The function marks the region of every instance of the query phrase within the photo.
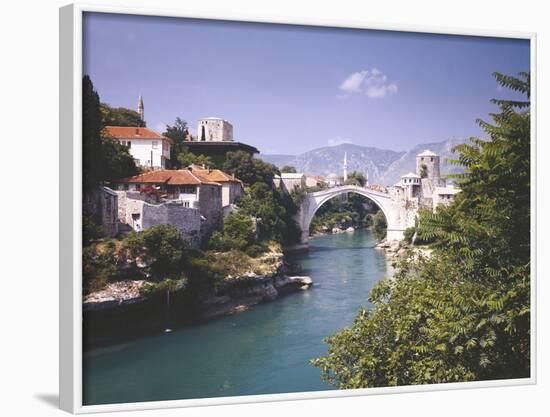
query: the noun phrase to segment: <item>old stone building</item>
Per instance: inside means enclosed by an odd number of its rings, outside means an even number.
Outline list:
[[[226,160],[228,152],[244,151],[252,156],[259,153],[259,150],[253,146],[234,140],[233,125],[226,120],[215,117],[208,117],[198,120],[197,135],[190,134],[185,138],[186,146],[190,152],[196,155],[201,155],[208,156],[216,166],[222,166]]]
[[[170,218],[187,219],[194,221],[195,215],[174,214],[178,210],[195,210],[200,217],[200,239],[203,243],[211,235],[213,231],[221,227],[223,218],[222,201],[222,184],[209,180],[191,169],[183,169],[179,170],[165,170],[153,171],[117,181],[116,187],[119,192],[124,192],[125,197],[119,196],[119,218],[124,222],[132,226],[137,231],[157,223],[158,219],[163,219],[167,222]],[[166,204],[166,207],[156,211],[143,203],[151,205]],[[190,226],[190,230],[196,230]]]
[[[198,121],[197,136],[197,141],[206,141],[210,142],[215,141],[233,141],[233,125],[226,120],[215,117],[206,117]]]
[[[435,209],[439,205],[449,205],[460,191],[452,185],[447,185],[446,179],[441,177],[440,166],[440,156],[429,150],[425,150],[416,156],[416,173],[409,173],[402,176],[399,182],[390,188],[390,192],[398,199],[400,199],[412,207]]]
[[[243,183],[233,175],[228,174],[218,169],[211,169],[204,166],[192,165],[189,168],[192,172],[200,177],[212,182],[220,183],[222,187],[222,207],[225,207],[235,203],[238,198],[244,194],[244,190]]]

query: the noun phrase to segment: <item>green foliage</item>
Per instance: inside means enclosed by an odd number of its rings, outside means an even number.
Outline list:
[[[138,170],[127,148],[116,141],[103,135],[102,131],[105,126],[105,120],[100,109],[100,99],[89,77],[84,75],[83,80],[83,178],[84,194],[99,184],[119,178],[137,174]]]
[[[282,239],[282,232],[285,227],[284,221],[285,213],[285,209],[278,202],[275,191],[269,187],[263,182],[257,182],[249,189],[247,194],[239,200],[239,205],[245,213],[256,218],[258,234],[259,240],[275,240],[280,242]]]
[[[387,233],[387,222],[385,217],[382,211],[380,209],[373,217],[373,223],[372,230],[374,234],[378,240],[381,240],[385,238]]]
[[[172,142],[170,150],[170,162],[172,168],[177,169],[188,166],[194,162],[183,164],[179,157],[181,153],[189,153],[184,143],[185,139],[188,134],[188,129],[187,122],[181,118],[177,117],[173,125],[166,125],[165,131],[163,132],[163,136],[170,138]],[[183,157],[183,162],[186,162],[187,157]]]
[[[414,227],[410,227],[406,229],[405,230],[403,234],[404,236],[404,241],[406,241],[408,243],[412,243],[412,241],[413,237],[416,232],[416,228]]]
[[[208,245],[210,249],[220,251],[228,251],[232,249],[237,249],[249,253],[253,256],[258,255],[258,246],[256,243],[253,220],[249,215],[245,215],[238,212],[232,212],[224,218],[223,232],[215,232],[211,237]]]
[[[168,277],[179,277],[188,260],[188,247],[178,231],[173,226],[165,225],[158,225],[139,232],[135,232],[128,235],[124,240],[125,247],[136,257],[145,257],[152,261],[150,266],[153,278],[157,280],[161,280]]]
[[[294,166],[284,165],[280,170],[281,173],[295,173],[297,172],[295,167]]]
[[[179,167],[187,167],[193,164],[200,165],[204,165],[210,167],[214,166],[212,159],[210,157],[200,154],[198,155],[191,152],[189,150],[186,146],[183,146],[177,156],[176,160]]]
[[[167,292],[173,292],[183,290],[186,288],[188,282],[186,278],[184,277],[178,280],[174,279],[167,278],[159,282],[148,282],[140,289],[140,293],[142,296],[149,297],[159,294],[164,294]]]
[[[102,121],[102,126],[123,126],[144,127],[146,126],[145,121],[142,120],[138,112],[130,109],[121,107],[117,108],[110,107],[108,104],[102,103],[100,105],[100,109]]]
[[[262,182],[271,188],[273,185],[273,180],[274,176],[280,174],[279,170],[273,165],[265,162],[260,159],[255,158],[245,151],[227,152],[226,161],[223,166],[224,171],[234,175],[246,184],[251,186],[258,182]]]
[[[89,190],[103,179],[100,167],[102,160],[101,134],[102,128],[102,118],[100,110],[100,101],[99,96],[95,90],[89,76],[83,76],[83,90],[82,92],[83,108],[83,187],[84,191]]]
[[[106,243],[102,242],[86,246],[83,250],[83,292],[85,294],[103,289],[108,283],[118,278],[117,261],[117,253],[114,245],[112,241],[107,241]]]
[[[356,171],[354,171],[349,174],[347,179],[345,183],[345,185],[354,185],[364,187],[366,184],[367,180],[365,176],[360,172]]]
[[[101,225],[98,224],[92,216],[85,214],[83,216],[83,240],[84,246],[88,245],[92,241],[101,237],[103,234]]]
[[[530,118],[528,102],[497,100],[500,113],[492,114],[493,124],[479,121],[490,140],[472,139],[471,143],[457,147],[458,157],[457,161],[466,171],[456,177],[462,191],[452,206],[438,209],[436,213],[422,212],[417,226],[418,236],[424,239],[433,239],[433,253],[429,259],[410,257],[398,264],[394,279],[381,281],[372,291],[369,301],[374,304],[371,309],[361,311],[352,326],[328,338],[329,350],[327,355],[313,361],[321,370],[324,379],[341,388],[348,388],[520,378],[530,376]],[[497,81],[503,86],[529,95],[529,74],[520,73],[521,79],[495,74]]]
[[[528,282],[511,291],[494,286],[489,288],[479,282],[464,280],[452,261],[443,258],[433,260],[409,261],[399,266],[399,272],[393,280],[383,280],[372,289],[369,301],[375,305],[371,310],[362,310],[356,318],[352,326],[328,338],[329,350],[326,356],[313,361],[314,365],[320,368],[324,379],[340,388],[356,388],[451,382],[524,377],[529,376],[528,363],[524,360],[529,348],[517,334],[518,328],[528,323],[528,309],[524,309],[519,301],[529,293]],[[512,273],[522,275],[524,271],[518,270]]]
[[[128,148],[120,143],[116,140],[107,137],[103,137],[101,141],[102,153],[102,168],[101,173],[102,181],[109,182],[117,179],[129,177],[135,175],[139,172],[135,164],[134,158],[130,154]]]

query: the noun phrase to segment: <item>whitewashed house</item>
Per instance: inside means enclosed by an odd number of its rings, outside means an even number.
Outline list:
[[[157,132],[145,127],[107,126],[105,129],[107,135],[119,141],[122,145],[127,146],[137,165],[145,168],[156,169],[163,169],[167,168],[170,157],[170,153],[171,139],[163,136]]]

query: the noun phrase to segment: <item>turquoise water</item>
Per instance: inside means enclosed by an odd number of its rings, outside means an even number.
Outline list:
[[[309,360],[327,352],[323,338],[351,324],[360,306],[367,305],[367,297],[372,285],[386,274],[386,259],[382,252],[374,249],[375,240],[369,231],[362,231],[318,237],[312,240],[310,252],[293,256],[289,259],[302,265],[304,275],[310,276],[314,283],[310,290],[291,294],[270,303],[259,305],[246,312],[162,334],[145,337],[126,343],[93,350],[87,353],[84,363],[84,403],[89,404],[148,401],[328,390],[334,388],[321,381],[318,370],[309,364]]]

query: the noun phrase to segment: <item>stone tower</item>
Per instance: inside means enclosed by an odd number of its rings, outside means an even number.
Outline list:
[[[426,150],[416,156],[416,173],[423,178],[427,178],[432,180],[433,184],[437,186],[440,182],[441,177],[440,174],[440,156],[430,150]]]
[[[138,103],[137,112],[139,115],[142,121],[144,121],[144,106],[142,96],[140,95],[138,99]]]
[[[233,126],[226,120],[215,117],[208,117],[199,119],[198,123],[197,134],[198,141],[216,141],[214,142],[223,141],[233,141]]]
[[[347,172],[347,152],[345,152],[344,155],[343,173],[343,179],[344,183],[346,182],[348,177]]]

